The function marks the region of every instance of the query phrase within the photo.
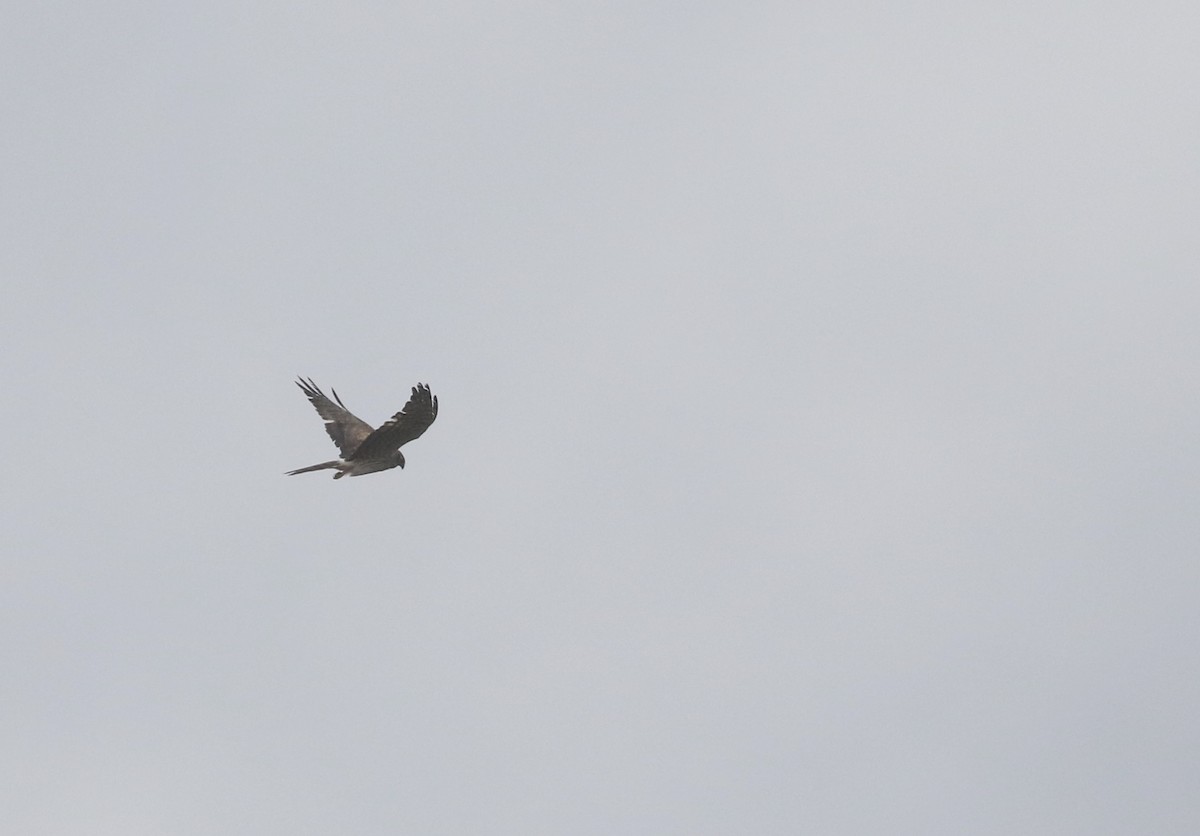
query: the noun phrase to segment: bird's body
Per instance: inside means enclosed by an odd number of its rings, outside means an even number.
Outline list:
[[[290,471],[285,475],[292,475],[326,469],[336,469],[340,472],[334,474],[333,478],[337,479],[343,476],[358,476],[404,466],[402,454],[397,450],[395,454],[397,458],[387,459],[378,459],[358,462],[339,459]]]
[[[331,390],[335,400],[330,400],[312,381],[301,378],[296,382],[325,422],[327,432],[342,454],[341,458],[291,471],[287,475],[335,468],[334,480],[346,475],[357,476],[405,466],[405,458],[398,448],[419,437],[437,418],[438,400],[424,383],[412,388],[412,395],[405,407],[377,429],[356,417],[345,408],[335,390]]]

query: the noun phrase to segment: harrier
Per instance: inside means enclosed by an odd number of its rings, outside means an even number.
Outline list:
[[[398,448],[422,435],[435,420],[438,410],[438,399],[430,393],[428,386],[420,383],[412,389],[412,395],[404,408],[376,430],[345,408],[335,390],[331,390],[334,400],[330,400],[311,380],[300,378],[297,383],[324,421],[327,432],[341,453],[342,458],[291,471],[285,475],[291,475],[325,469],[336,469],[333,479],[338,479],[346,475],[357,476],[405,466],[405,458]]]

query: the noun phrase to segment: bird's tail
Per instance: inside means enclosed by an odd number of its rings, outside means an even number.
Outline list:
[[[292,475],[325,469],[336,468],[339,463],[338,459],[310,466],[287,472],[286,475]],[[334,477],[340,476],[340,473]]]

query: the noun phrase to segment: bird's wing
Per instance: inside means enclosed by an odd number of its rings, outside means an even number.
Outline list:
[[[427,385],[420,383],[412,389],[412,395],[405,407],[368,436],[349,458],[360,460],[365,460],[387,455],[423,434],[436,418],[438,410],[438,399],[432,395]]]
[[[374,431],[370,425],[355,416],[345,408],[335,390],[331,390],[336,401],[331,400],[309,379],[299,378],[297,383],[325,423],[326,430],[344,458],[354,452]]]

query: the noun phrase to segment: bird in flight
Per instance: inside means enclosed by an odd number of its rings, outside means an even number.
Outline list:
[[[310,379],[299,378],[297,383],[325,423],[325,429],[341,453],[341,458],[291,471],[287,475],[335,468],[334,480],[347,475],[357,476],[405,466],[405,457],[398,448],[422,435],[435,420],[438,410],[438,398],[432,395],[427,385],[420,383],[412,389],[412,395],[403,409],[375,430],[345,408],[335,390],[331,390],[334,400],[330,400]]]

